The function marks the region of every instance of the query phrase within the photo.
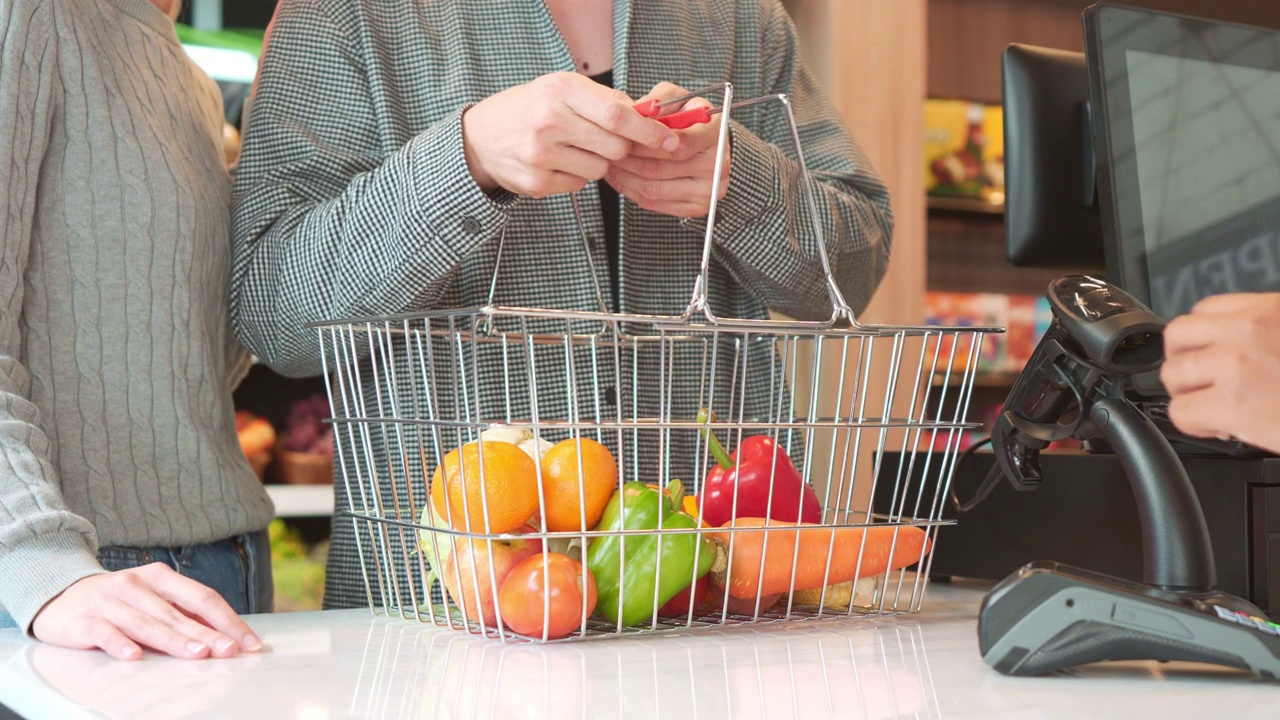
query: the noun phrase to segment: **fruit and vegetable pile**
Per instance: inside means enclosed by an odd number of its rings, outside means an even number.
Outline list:
[[[272,451],[277,439],[273,426],[266,420],[245,410],[238,410],[235,415],[236,429],[239,443],[244,454],[257,475],[261,479],[272,458]]]
[[[268,526],[269,533],[274,593],[274,612],[286,612],[320,610],[325,578],[325,563],[328,551],[328,540],[309,548],[297,529],[289,527],[282,519],[275,519]]]
[[[318,394],[296,401],[291,405],[286,423],[282,446],[285,451],[321,456],[333,461],[333,426],[325,422],[330,410],[328,399],[324,394]]]
[[[710,416],[698,416],[715,462],[696,497],[686,495],[679,479],[663,487],[619,479],[618,464],[609,449],[591,438],[575,437],[553,444],[525,429],[497,427],[448,453],[430,476],[429,500],[420,518],[419,546],[452,603],[468,621],[540,639],[556,639],[578,633],[590,617],[605,627],[647,626],[659,618],[690,618],[707,613],[755,616],[788,598],[792,607],[851,608],[856,593],[880,574],[915,564],[929,551],[927,535],[921,528],[899,526],[843,527],[824,524],[821,502],[782,448],[769,435],[745,436],[732,454],[710,433]],[[477,539],[459,533],[490,536]]]

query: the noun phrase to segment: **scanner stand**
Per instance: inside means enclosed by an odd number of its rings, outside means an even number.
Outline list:
[[[1207,662],[1241,668],[1272,678],[1280,677],[1280,625],[1272,623],[1259,608],[1243,598],[1218,590],[1212,546],[1203,511],[1186,471],[1161,430],[1123,394],[1122,378],[1159,360],[1159,326],[1146,309],[1120,291],[1092,278],[1068,277],[1049,285],[1056,321],[1014,387],[992,434],[998,464],[992,469],[1024,491],[1040,486],[1039,452],[1053,439],[1067,435],[1083,440],[1101,438],[1114,449],[1136,500],[1143,547],[1143,584],[1049,562],[1030,563],[1003,580],[983,600],[979,618],[979,639],[984,661],[1006,675],[1035,675],[1096,661],[1145,659]]]

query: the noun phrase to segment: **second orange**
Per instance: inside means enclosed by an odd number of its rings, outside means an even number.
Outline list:
[[[618,467],[613,454],[599,442],[588,438],[571,438],[558,443],[544,454],[541,461],[546,510],[546,527],[549,532],[569,532],[593,529],[598,523],[609,500],[617,489]]]

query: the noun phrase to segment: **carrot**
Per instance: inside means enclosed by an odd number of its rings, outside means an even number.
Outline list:
[[[798,530],[778,530],[731,532],[727,523],[722,532],[710,534],[718,547],[716,562],[712,569],[714,583],[727,587],[731,596],[741,598],[814,589],[876,575],[916,563],[928,550],[924,549],[927,537],[922,529],[914,527],[831,528],[811,523],[801,523]],[[765,527],[766,520],[762,518],[738,518],[732,527]],[[797,527],[797,523],[768,521],[768,527]]]

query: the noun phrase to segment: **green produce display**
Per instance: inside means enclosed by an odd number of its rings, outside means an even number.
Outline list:
[[[708,572],[715,557],[715,545],[709,538],[695,533],[663,534],[647,534],[602,536],[592,540],[588,548],[588,566],[595,578],[598,593],[597,614],[624,626],[638,624],[652,617],[656,610]],[[671,481],[666,493],[640,482],[626,483],[610,500],[596,529],[600,531],[636,530],[652,530],[663,529],[694,529],[698,524],[693,517],[675,509],[682,506],[683,488],[679,481]]]
[[[269,525],[275,607],[276,612],[319,610],[323,596],[325,573],[324,548],[319,548],[310,554],[296,530],[290,529],[281,519],[275,519]]]

